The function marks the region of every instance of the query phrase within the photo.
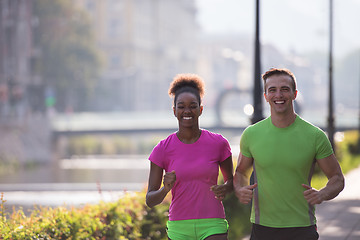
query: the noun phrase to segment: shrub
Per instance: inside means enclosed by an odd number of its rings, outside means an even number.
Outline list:
[[[227,219],[229,224],[229,228],[228,237],[230,239],[242,239],[245,235],[250,233],[251,229],[250,216],[251,205],[245,205],[239,202],[238,198],[236,197],[234,193],[232,193],[223,200],[223,202]]]
[[[133,194],[127,194],[116,202],[105,203],[105,201],[95,205],[86,205],[81,208],[74,208],[58,207],[53,209],[48,207],[37,207],[31,212],[30,216],[26,217],[21,209],[13,212],[9,217],[5,215],[3,209],[5,201],[3,197],[1,199],[0,239],[16,240],[39,239],[99,239],[103,240],[108,239],[160,239],[166,239],[165,225],[166,225],[168,203],[166,201],[161,207],[151,209],[145,206],[145,192],[141,192]]]
[[[56,208],[42,207],[37,207],[31,212],[30,216],[26,216],[21,209],[13,212],[11,215],[5,213],[4,207],[6,201],[1,193],[0,204],[0,239],[7,240],[16,240],[39,239],[43,240],[52,239],[99,239],[104,240],[108,239],[153,240],[163,240],[167,239],[165,226],[168,218],[168,211],[171,196],[167,196],[163,203],[152,209],[145,206],[145,191],[132,194],[128,193],[118,201],[109,203],[103,202],[93,205],[86,205],[80,208],[67,208],[64,206]],[[229,233],[229,239],[240,239],[250,231],[251,225],[249,221],[250,211],[250,206],[240,204],[233,193],[226,197],[223,201],[228,222],[230,226]],[[337,156],[344,173],[346,173],[360,164],[360,155],[351,153],[348,147],[358,139],[354,136],[354,132],[345,133],[344,141],[337,143]],[[326,177],[318,175],[314,179],[320,179],[318,185],[315,184],[316,189],[322,187]],[[222,179],[221,174],[218,178]]]

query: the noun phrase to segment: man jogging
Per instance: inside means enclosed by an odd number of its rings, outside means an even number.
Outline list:
[[[253,225],[250,240],[274,239],[279,240],[286,239],[293,240],[318,239],[314,205],[332,199],[338,195],[344,187],[344,177],[327,136],[322,130],[306,121],[295,113],[293,103],[297,95],[295,75],[287,69],[272,68],[263,75],[264,85],[264,97],[270,106],[271,116],[249,127],[243,132],[240,143],[240,153],[234,179],[234,187],[235,193],[241,203],[246,204],[252,202],[251,221]],[[328,179],[326,186],[319,191],[311,187],[311,180],[316,162]],[[254,185],[248,185],[249,170],[253,167],[254,174]]]

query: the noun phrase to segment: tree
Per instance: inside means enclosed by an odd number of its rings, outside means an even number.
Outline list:
[[[75,8],[74,3],[70,0],[35,0],[33,12],[38,18],[39,23],[34,32],[34,44],[40,51],[40,56],[38,72],[42,78],[46,88],[50,88],[55,94],[55,108],[59,111],[64,111],[69,108],[78,111],[89,110],[88,104],[94,93],[94,87],[98,79],[101,64],[99,51],[97,50],[95,40],[89,18],[84,11]]]

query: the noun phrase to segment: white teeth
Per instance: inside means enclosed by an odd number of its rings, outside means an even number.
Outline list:
[[[285,101],[275,101],[275,104],[281,104],[285,103]]]
[[[192,119],[192,117],[183,117],[184,120],[188,120]]]

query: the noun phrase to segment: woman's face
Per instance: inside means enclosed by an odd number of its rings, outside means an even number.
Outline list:
[[[177,96],[177,99],[173,108],[174,114],[177,119],[178,119],[179,123],[179,128],[182,127],[194,127],[194,126],[198,127],[198,119],[201,114],[202,114],[203,106],[201,106],[197,98],[193,93],[187,92],[183,92]]]

